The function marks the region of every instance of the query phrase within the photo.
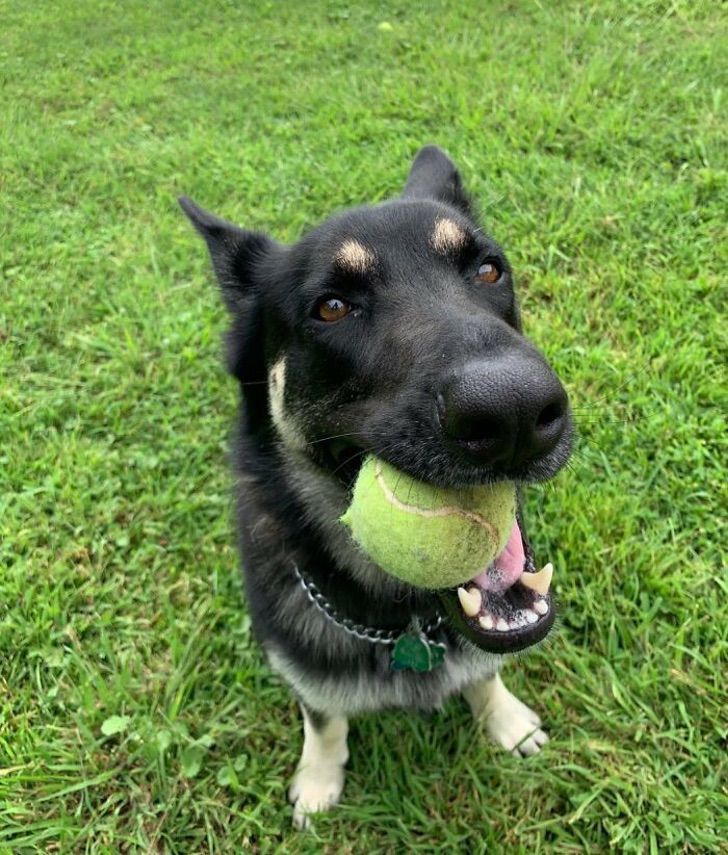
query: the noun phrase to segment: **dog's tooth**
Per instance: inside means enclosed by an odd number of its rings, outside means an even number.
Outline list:
[[[553,567],[552,563],[548,563],[537,573],[532,573],[524,572],[520,577],[521,583],[530,589],[543,596],[547,594],[550,586],[553,574]]]
[[[526,621],[530,624],[537,622],[539,617],[537,613],[531,609],[527,609],[529,610],[525,610]]]
[[[493,617],[489,614],[485,614],[479,618],[479,622],[481,627],[486,630],[493,630],[494,624]]]
[[[467,590],[463,587],[459,587],[457,590],[458,597],[463,610],[468,617],[474,617],[479,613],[482,603],[482,599],[480,590],[476,588],[471,588]]]
[[[538,600],[533,604],[533,609],[537,614],[541,615],[545,615],[548,611],[548,604],[546,600]]]
[[[499,618],[496,624],[495,628],[499,631],[504,632],[509,630],[509,625],[503,618]]]

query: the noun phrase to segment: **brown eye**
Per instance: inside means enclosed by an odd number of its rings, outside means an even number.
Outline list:
[[[486,261],[479,267],[476,279],[480,282],[488,284],[495,284],[501,277],[502,271],[496,263],[492,261]]]
[[[344,317],[351,311],[351,307],[347,302],[335,297],[331,297],[323,300],[318,303],[316,309],[316,316],[322,320],[328,322],[338,321]]]

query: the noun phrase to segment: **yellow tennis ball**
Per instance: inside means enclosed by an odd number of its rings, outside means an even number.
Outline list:
[[[414,479],[379,459],[371,456],[366,459],[355,484],[352,503],[340,521],[350,527],[353,539],[377,565],[388,573],[415,586],[427,589],[449,588],[472,579],[503,551],[512,529],[516,511],[516,495],[513,483],[506,482],[453,489],[437,487]]]

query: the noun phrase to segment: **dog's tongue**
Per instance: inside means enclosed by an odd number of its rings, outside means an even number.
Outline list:
[[[518,524],[515,520],[510,535],[503,551],[488,568],[476,576],[472,581],[482,589],[488,591],[501,591],[511,587],[523,573],[525,561],[525,554],[521,532]]]

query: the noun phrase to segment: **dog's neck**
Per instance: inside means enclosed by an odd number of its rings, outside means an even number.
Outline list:
[[[287,484],[294,494],[305,515],[305,521],[315,529],[322,542],[329,561],[323,561],[321,568],[314,565],[305,571],[324,594],[335,585],[336,581],[325,567],[333,563],[337,576],[351,580],[373,607],[379,606],[388,612],[394,603],[402,617],[395,625],[402,626],[408,623],[413,611],[425,619],[437,614],[438,603],[433,595],[410,586],[383,572],[353,541],[349,531],[340,521],[350,502],[350,496],[346,486],[333,475],[319,467],[306,451],[283,446],[279,450],[284,462]]]
[[[339,612],[308,575],[294,565],[294,574],[313,605],[331,622],[349,634],[375,644],[393,644],[405,632],[416,632],[427,637],[439,630],[444,620],[444,615],[439,610],[425,617],[417,611],[402,610],[392,627],[376,626],[357,624],[348,617]],[[380,617],[378,624],[384,623]]]

